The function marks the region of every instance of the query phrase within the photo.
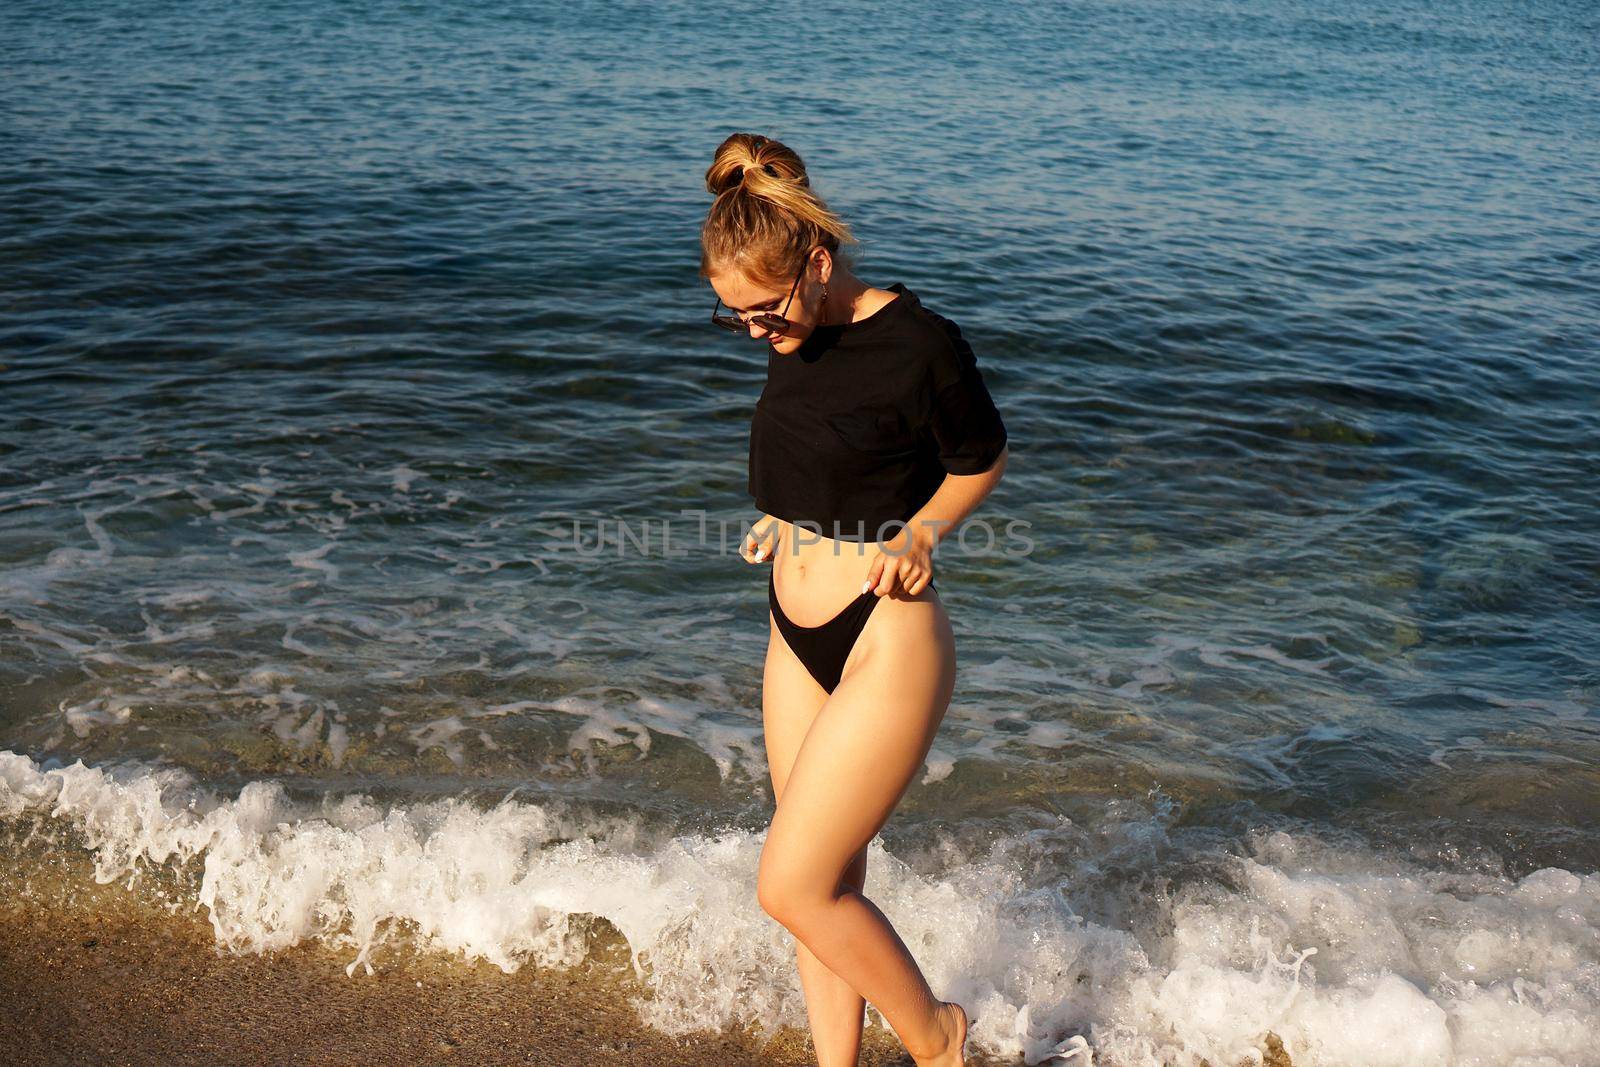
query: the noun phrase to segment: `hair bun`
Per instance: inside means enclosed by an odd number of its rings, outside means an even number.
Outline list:
[[[739,132],[729,135],[718,147],[705,176],[706,188],[716,198],[701,229],[701,278],[732,267],[756,284],[789,287],[804,258],[819,244],[838,256],[842,243],[855,241],[847,224],[811,189],[806,167],[798,154],[783,143],[759,134]]]

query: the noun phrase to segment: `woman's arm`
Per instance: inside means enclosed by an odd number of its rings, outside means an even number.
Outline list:
[[[947,474],[937,490],[909,521],[905,529],[884,543],[870,570],[862,592],[872,587],[879,596],[888,595],[898,582],[910,595],[917,595],[933,577],[932,554],[937,544],[975,510],[1001,480],[1008,461],[1009,449],[1006,445],[989,469],[981,473],[968,475]]]

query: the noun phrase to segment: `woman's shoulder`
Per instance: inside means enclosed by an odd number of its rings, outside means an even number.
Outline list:
[[[899,299],[907,302],[900,318],[900,337],[906,343],[905,350],[914,359],[936,388],[943,388],[962,376],[977,360],[957,321],[925,305],[914,292],[902,287],[903,291]]]
[[[858,319],[872,318],[896,302],[905,300],[903,288],[898,282],[887,288],[870,288],[861,299]],[[889,308],[890,313],[898,309]]]

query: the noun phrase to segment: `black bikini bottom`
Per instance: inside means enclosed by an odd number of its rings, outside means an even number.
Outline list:
[[[878,595],[871,589],[859,594],[828,621],[813,627],[800,626],[788,618],[778,603],[773,574],[769,571],[769,605],[775,622],[786,644],[826,692],[832,693],[840,680],[844,663],[879,599]]]

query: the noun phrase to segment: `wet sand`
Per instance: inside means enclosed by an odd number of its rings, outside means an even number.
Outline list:
[[[0,1061],[14,1067],[66,1064],[307,1064],[402,1063],[596,1065],[796,1065],[813,1063],[806,1034],[786,1029],[769,1041],[749,1031],[675,1038],[644,1027],[627,1002],[641,992],[619,938],[608,941],[581,966],[568,971],[523,969],[508,975],[491,964],[385,946],[372,955],[377,974],[343,973],[353,954],[309,943],[268,955],[220,955],[203,909],[170,908],[146,875],[139,889],[94,884],[90,864],[76,855],[20,858],[13,847],[0,846]],[[890,1032],[868,1026],[861,1063],[870,1065],[913,1064]]]

